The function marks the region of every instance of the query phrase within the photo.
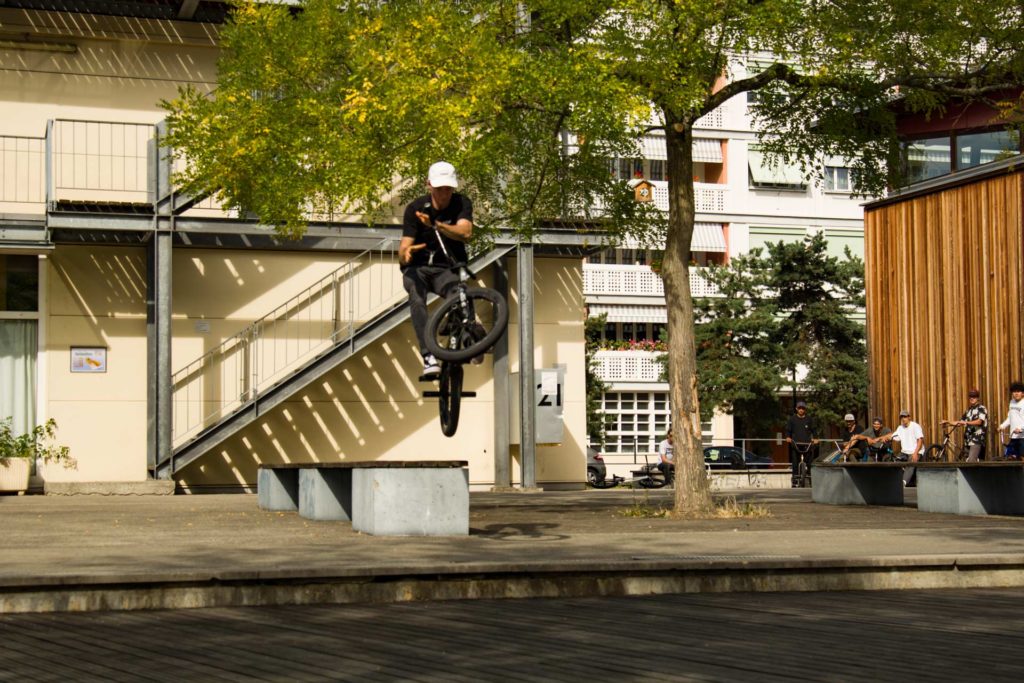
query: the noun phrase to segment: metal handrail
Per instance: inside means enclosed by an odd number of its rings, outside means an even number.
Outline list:
[[[175,372],[171,378],[174,409],[172,439],[176,444],[198,433],[232,411],[257,401],[260,395],[311,360],[344,343],[352,343],[360,326],[405,298],[406,294],[397,275],[397,255],[394,238],[387,238],[350,259],[336,269]]]

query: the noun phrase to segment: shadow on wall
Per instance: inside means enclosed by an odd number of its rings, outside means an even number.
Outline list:
[[[463,399],[459,432],[449,440],[441,435],[436,398],[422,398],[422,391],[435,389],[437,384],[417,382],[421,361],[411,338],[411,328],[392,333],[385,342],[350,359],[286,403],[278,407],[182,471],[178,479],[183,486],[200,489],[205,486],[254,486],[259,464],[389,459],[471,459],[492,452],[493,403],[488,390],[493,364],[466,367],[465,390],[479,392],[478,397]],[[437,443],[442,445],[444,453],[428,450]]]

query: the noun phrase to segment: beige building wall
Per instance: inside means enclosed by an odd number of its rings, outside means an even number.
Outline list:
[[[0,135],[20,135],[43,136],[46,119],[63,118],[124,122],[154,123],[163,117],[158,102],[175,97],[179,85],[190,84],[204,91],[213,90],[216,80],[217,41],[218,27],[210,24],[150,20],[137,18],[0,8],[0,31],[75,49],[71,52],[0,49]]]
[[[452,439],[441,435],[435,398],[424,399],[421,392],[437,385],[418,383],[421,363],[411,325],[406,321],[369,350],[350,359],[180,473],[180,482],[189,489],[252,486],[260,463],[380,459],[468,459],[471,483],[478,488],[493,484],[494,385],[490,355],[482,366],[466,365],[465,388],[478,394],[463,401],[459,430]],[[46,352],[48,411],[59,422],[61,439],[80,463],[77,470],[46,470],[50,481],[140,481],[146,478],[146,388],[145,251],[140,248],[59,246],[49,260]],[[172,311],[173,321],[172,367],[179,371],[264,314],[334,272],[354,254],[234,251],[178,248],[174,250]],[[539,484],[580,486],[585,471],[584,352],[580,263],[570,259],[537,259],[535,266],[535,364],[537,368],[565,364],[565,439],[561,446],[537,448],[537,477]],[[79,374],[70,371],[71,346],[107,347],[107,373]],[[518,288],[513,278],[509,335],[512,372],[518,372]],[[378,288],[397,272],[379,265],[366,271]],[[230,394],[232,389],[213,379],[203,395]],[[498,402],[512,411],[513,399]]]

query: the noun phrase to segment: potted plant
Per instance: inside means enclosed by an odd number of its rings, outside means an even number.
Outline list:
[[[27,490],[33,461],[59,464],[67,468],[74,468],[76,464],[67,446],[59,446],[54,443],[57,425],[52,418],[42,425],[37,425],[27,433],[15,436],[11,417],[0,421],[0,491],[15,492],[21,493]]]

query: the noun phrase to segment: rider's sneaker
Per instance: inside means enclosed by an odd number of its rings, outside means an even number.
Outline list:
[[[424,366],[423,371],[423,375],[427,376],[430,375],[435,375],[440,373],[440,367],[437,360],[433,354],[428,353],[423,355],[423,360]]]

